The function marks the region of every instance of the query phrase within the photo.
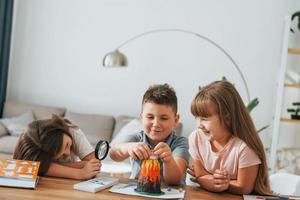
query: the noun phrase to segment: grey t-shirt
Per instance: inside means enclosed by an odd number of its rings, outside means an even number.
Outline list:
[[[75,162],[81,160],[86,156],[95,150],[92,147],[82,130],[78,128],[70,128],[70,132],[72,136],[73,142],[72,146],[74,151],[71,151],[70,156],[67,156],[59,160],[58,162],[64,163],[67,162]]]
[[[189,156],[190,156],[188,151],[189,147],[187,138],[180,136],[176,136],[175,132],[172,132],[169,136],[164,142],[169,145],[171,149],[173,157],[180,157],[184,159],[188,162],[189,162]],[[144,132],[142,131],[134,134],[130,135],[125,139],[122,141],[118,141],[118,143],[133,142],[143,142],[143,137],[145,134],[146,138],[145,142],[149,145],[150,145],[148,138]],[[130,178],[134,179],[138,178],[140,169],[141,161],[142,160],[131,160],[133,161],[132,166],[132,172]],[[159,160],[161,166],[160,173],[162,178],[162,182],[164,180],[163,175],[163,163]],[[186,183],[185,182],[185,175],[184,175],[181,181],[182,184]]]

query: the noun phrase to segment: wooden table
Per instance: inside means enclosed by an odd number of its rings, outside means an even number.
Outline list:
[[[81,182],[77,180],[57,178],[44,177],[40,177],[39,182],[35,190],[3,187],[0,187],[0,200],[25,200],[29,199],[31,200],[35,199],[40,200],[56,200],[69,199],[76,200],[83,199],[96,200],[94,199],[103,200],[112,200],[143,199],[147,199],[143,197],[124,195],[109,192],[109,189],[103,190],[97,193],[92,193],[79,191],[73,189],[73,184]],[[200,187],[185,186],[184,189],[186,191],[185,195],[185,199],[210,200],[215,200],[219,199],[226,200],[241,200],[243,199],[241,195],[234,195],[226,193],[212,193],[199,188]],[[124,183],[133,182],[130,179],[120,178],[120,183]]]

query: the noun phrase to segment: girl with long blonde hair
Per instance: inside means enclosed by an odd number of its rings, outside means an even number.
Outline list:
[[[239,94],[233,85],[226,81],[216,81],[200,89],[191,104],[191,113],[195,116],[197,124],[197,129],[189,137],[189,151],[193,160],[193,168],[187,171],[196,177],[194,180],[200,184],[200,186],[210,191],[219,192],[226,191],[238,194],[248,194],[252,193],[261,194],[271,194],[268,176],[268,169],[263,145],[256,130],[250,115],[245,106]]]

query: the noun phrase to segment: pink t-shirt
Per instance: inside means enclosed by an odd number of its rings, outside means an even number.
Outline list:
[[[190,134],[189,139],[189,150],[191,157],[195,160],[199,160],[203,166],[209,173],[213,174],[216,169],[227,170],[230,175],[230,179],[237,179],[238,168],[243,168],[259,164],[262,162],[257,155],[253,150],[249,148],[245,142],[240,139],[236,137],[232,137],[224,147],[221,151],[217,152],[212,151],[211,143],[206,135],[200,130],[196,130]]]

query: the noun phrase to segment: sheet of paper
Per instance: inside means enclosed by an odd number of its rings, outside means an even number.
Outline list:
[[[137,185],[136,183],[132,183],[124,184],[121,183],[114,186],[109,190],[110,192],[123,194],[130,195],[141,196],[150,198],[165,199],[183,199],[185,194],[185,191],[183,190],[181,191],[177,189],[171,188],[164,188],[161,190],[165,193],[164,194],[156,196],[149,195],[143,194],[138,193],[133,190],[137,187]]]
[[[243,199],[246,200],[267,200],[265,199],[270,200],[288,200],[286,199],[296,200],[300,199],[300,197],[294,196],[272,196],[274,197],[270,196],[265,196],[249,195],[243,195]]]
[[[266,198],[263,196],[249,195],[243,195],[243,199],[246,200],[263,200]]]

